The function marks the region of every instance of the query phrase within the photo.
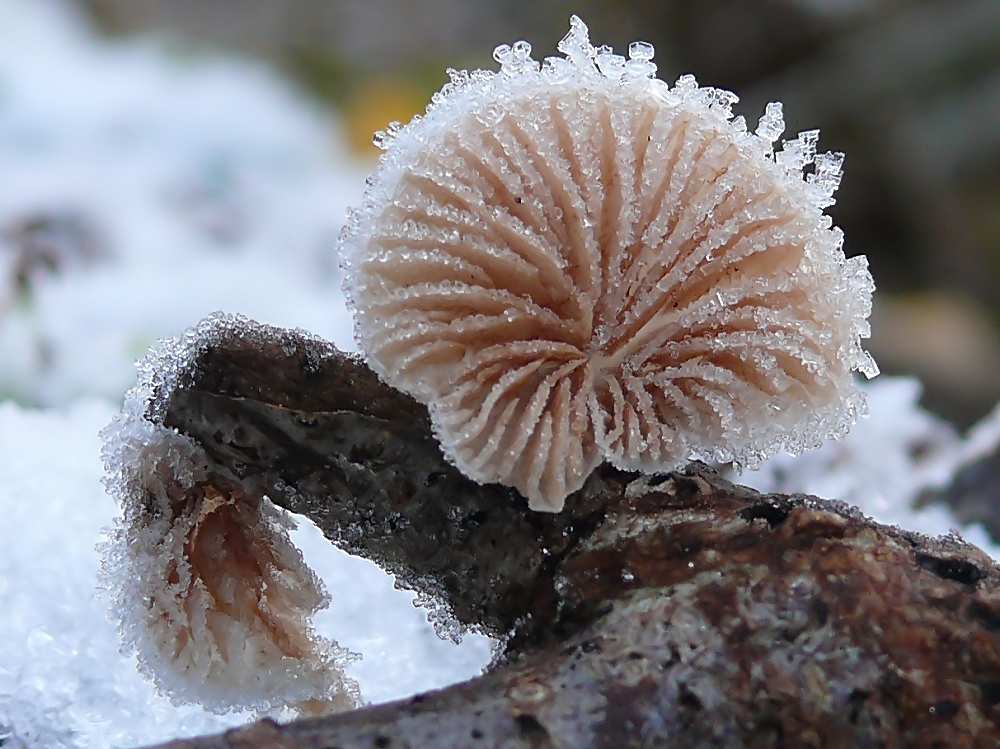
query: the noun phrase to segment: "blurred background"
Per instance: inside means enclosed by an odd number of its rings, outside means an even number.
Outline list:
[[[339,154],[336,167],[356,181],[375,157],[371,132],[418,112],[446,79],[445,67],[489,67],[494,45],[524,38],[532,43],[537,57],[554,53],[572,12],[584,17],[595,41],[623,49],[634,38],[654,42],[661,77],[670,80],[693,71],[701,84],[729,88],[742,96],[738,110],[753,124],[768,101],[783,100],[789,136],[802,129],[822,128],[821,148],[847,152],[846,175],[831,214],[846,233],[848,254],[867,254],[878,288],[871,347],[884,372],[918,374],[925,386],[923,405],[965,428],[1000,401],[1000,6],[1000,0],[552,0],[77,0],[76,7],[97,34],[112,44],[152,38],[183,64],[225,51],[277,71],[330,122],[329,137]],[[72,209],[56,215],[29,214],[7,224],[7,244],[19,245],[22,267],[12,274],[21,295],[30,293],[32,272],[64,262],[56,256],[71,244],[75,263],[93,262],[101,254],[100,223]],[[230,195],[240,176],[222,159],[173,192],[170,199],[197,217],[218,244],[239,245],[248,230],[242,225],[255,210]],[[325,240],[310,239],[312,259],[335,275],[336,259],[331,255],[339,212],[357,193],[348,185],[326,208],[331,217]],[[25,392],[16,397],[45,401],[45,394]]]

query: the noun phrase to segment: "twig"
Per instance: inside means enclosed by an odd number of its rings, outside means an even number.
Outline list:
[[[279,725],[268,720],[217,736],[173,742],[172,747],[340,747],[417,747],[994,746],[1000,739],[1000,570],[984,553],[955,537],[935,539],[876,524],[845,504],[803,496],[765,495],[730,484],[702,463],[668,476],[639,478],[608,469],[600,469],[558,515],[531,513],[511,489],[467,481],[439,455],[422,406],[382,385],[360,362],[304,335],[226,318],[195,342],[180,376],[170,377],[149,417],[179,430],[208,453],[214,473],[314,520],[334,544],[382,564],[408,586],[440,602],[459,623],[506,639],[506,650],[488,675],[439,691],[354,712]]]

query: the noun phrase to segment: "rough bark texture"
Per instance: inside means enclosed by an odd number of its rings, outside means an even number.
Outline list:
[[[470,483],[440,457],[422,406],[384,387],[363,364],[318,341],[287,331],[222,325],[196,347],[187,371],[148,418],[161,419],[205,448],[221,481],[233,481],[315,521],[337,546],[379,562],[462,624],[504,639],[507,649],[488,675],[440,691],[344,714],[280,725],[266,721],[216,736],[173,742],[179,748],[542,747],[993,747],[1000,743],[1000,571],[984,553],[956,538],[932,539],[874,523],[844,504],[803,496],[764,495],[729,483],[701,463],[667,476],[643,478],[601,468],[559,515],[532,514],[513,489]]]

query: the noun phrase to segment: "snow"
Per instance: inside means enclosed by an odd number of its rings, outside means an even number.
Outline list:
[[[102,487],[99,432],[111,419],[136,376],[132,362],[160,337],[174,336],[218,308],[272,324],[302,327],[352,349],[351,324],[343,305],[333,249],[346,206],[361,199],[367,166],[352,163],[338,144],[336,124],[264,68],[242,60],[192,56],[155,41],[101,42],[63,4],[46,0],[0,0],[0,391],[8,400],[0,404],[0,736],[5,747],[127,747],[222,729],[246,721],[243,714],[215,715],[195,706],[176,706],[140,676],[134,657],[121,655],[119,634],[107,617],[108,601],[98,597],[99,545],[120,511]],[[741,479],[761,486],[845,497],[876,517],[930,533],[946,533],[956,521],[942,508],[910,509],[919,484],[944,482],[958,462],[989,450],[1000,436],[999,416],[964,441],[916,407],[917,384],[884,378],[867,386],[872,414],[846,439],[799,458],[778,458]],[[337,551],[306,521],[291,536],[333,596],[335,608],[318,613],[317,632],[364,656],[347,668],[370,703],[391,699],[474,676],[489,659],[489,641],[469,635],[458,647],[437,638],[422,612],[377,567]],[[25,293],[15,293],[13,253],[19,228],[40,227],[66,261],[55,274],[33,266]],[[971,527],[965,537],[985,545],[983,530]]]
[[[930,533],[947,532],[949,525],[941,526],[947,515],[945,509],[934,507],[917,514],[910,506],[922,488],[943,484],[949,478],[961,441],[951,426],[918,407],[917,403],[921,390],[919,382],[912,378],[882,377],[865,386],[870,416],[858,422],[846,438],[826,443],[823,448],[794,457],[786,454],[777,455],[766,462],[759,472],[748,471],[737,477],[740,482],[763,491],[798,492],[839,499],[857,505],[867,514],[880,521]]]
[[[924,490],[944,488],[962,467],[1000,447],[1000,406],[986,417],[963,438],[948,423],[919,407],[921,384],[913,377],[883,377],[862,386],[867,396],[870,415],[859,422],[844,439],[828,442],[820,449],[797,456],[782,454],[767,460],[759,471],[748,471],[730,478],[765,492],[804,493],[844,501],[857,506],[867,515],[880,522],[935,536],[955,532],[983,549],[996,559],[1000,559],[1000,548],[980,525],[961,527],[949,510],[941,505],[914,506]]]

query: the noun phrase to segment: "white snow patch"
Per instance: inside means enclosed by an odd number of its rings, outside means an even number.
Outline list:
[[[821,448],[799,456],[778,455],[766,461],[759,471],[746,471],[733,479],[764,492],[805,493],[854,504],[877,521],[932,535],[946,534],[959,525],[949,509],[938,504],[915,508],[914,503],[923,489],[944,487],[964,464],[995,449],[1000,442],[1000,418],[987,419],[971,431],[968,439],[962,439],[948,423],[922,409],[918,404],[922,387],[914,377],[883,377],[864,385],[871,414],[856,424],[848,436],[840,440],[826,442]],[[979,525],[961,529],[961,535],[1000,560],[1000,548]]]

